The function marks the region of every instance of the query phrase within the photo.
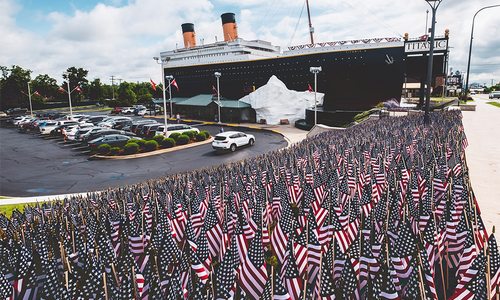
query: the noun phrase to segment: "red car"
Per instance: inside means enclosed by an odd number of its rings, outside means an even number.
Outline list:
[[[122,111],[122,107],[114,107],[112,111],[111,110],[111,114],[120,114]]]

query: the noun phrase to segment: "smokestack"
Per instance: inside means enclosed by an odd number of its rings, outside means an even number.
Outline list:
[[[235,14],[233,13],[225,13],[221,15],[222,25],[223,25],[224,41],[229,41],[234,40],[238,38],[236,21],[235,18]]]
[[[192,23],[185,23],[181,25],[183,34],[184,43],[184,47],[187,48],[195,47],[196,45],[196,40],[194,28],[194,24]]]

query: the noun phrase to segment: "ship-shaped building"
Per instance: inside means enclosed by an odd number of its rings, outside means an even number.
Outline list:
[[[403,38],[395,37],[373,38],[304,44],[283,49],[266,41],[258,40],[246,40],[238,36],[235,13],[223,13],[221,17],[224,40],[208,44],[197,45],[194,24],[190,23],[181,24],[185,47],[160,53],[163,62],[164,74],[173,76],[181,89],[172,91],[175,97],[191,97],[201,94],[211,94],[216,83],[215,72],[221,73],[220,84],[221,95],[229,99],[239,99],[265,84],[273,74],[286,84],[288,89],[303,91],[314,83],[314,76],[310,71],[310,67],[321,66],[322,70],[317,76],[317,90],[325,94],[323,104],[317,121],[324,124],[337,125],[354,114],[371,108],[379,103],[392,99],[400,100],[404,83],[409,82],[425,82],[428,41],[423,39],[410,40],[406,34]],[[444,77],[448,36],[436,38],[436,44],[441,43],[436,49],[434,60],[434,77]],[[307,120],[311,114],[310,108],[305,115]]]

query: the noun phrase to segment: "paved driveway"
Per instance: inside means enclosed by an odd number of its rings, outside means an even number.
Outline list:
[[[0,128],[0,196],[34,196],[73,193],[84,192],[137,183],[148,179],[155,178],[170,174],[236,161],[255,156],[273,150],[286,147],[287,143],[281,135],[264,131],[245,131],[250,132],[256,136],[256,144],[252,147],[243,148],[233,153],[218,154],[213,151],[210,144],[156,156],[127,160],[88,160],[88,156],[72,150],[58,143],[54,140],[46,140],[36,135],[19,133],[16,128]],[[201,126],[200,129],[208,130],[213,134],[218,133],[219,127],[215,126]]]

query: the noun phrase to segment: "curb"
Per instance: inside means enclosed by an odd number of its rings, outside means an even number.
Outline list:
[[[204,145],[212,142],[214,138],[210,136],[210,138],[204,141],[180,146],[176,146],[172,148],[161,149],[159,150],[143,153],[128,155],[117,156],[97,155],[93,155],[88,158],[91,159],[100,159],[123,160],[140,158],[158,155],[177,151],[198,146]]]

